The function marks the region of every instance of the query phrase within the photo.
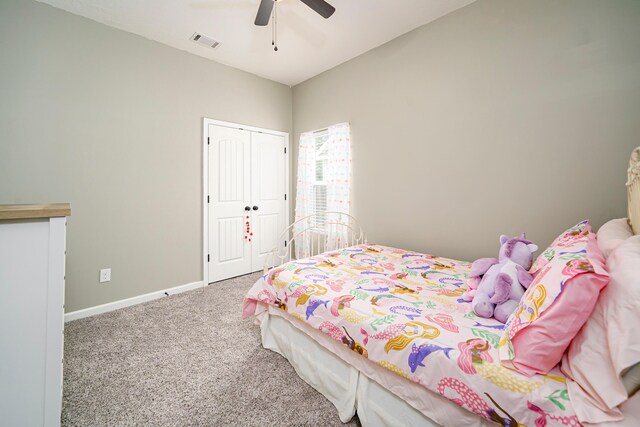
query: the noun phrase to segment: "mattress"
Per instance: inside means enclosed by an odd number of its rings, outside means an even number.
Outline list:
[[[579,425],[568,399],[564,377],[557,368],[543,376],[527,377],[500,366],[497,349],[503,325],[492,319],[477,318],[468,304],[461,299],[470,263],[377,245],[360,245],[310,258],[291,262],[274,269],[257,281],[248,293],[244,303],[244,315],[261,314],[269,307],[279,310],[351,351],[367,366],[374,364],[394,374],[401,384],[413,383],[426,393],[434,393],[453,402],[467,411],[485,419],[508,425]],[[416,393],[414,407],[419,406],[421,393]]]

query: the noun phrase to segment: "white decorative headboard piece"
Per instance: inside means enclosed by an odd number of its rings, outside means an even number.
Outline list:
[[[634,234],[640,234],[640,147],[636,147],[632,152],[629,163],[627,187],[628,197],[628,214],[629,222]]]
[[[359,222],[351,215],[341,212],[328,211],[324,213],[315,213],[293,222],[280,236],[276,242],[286,242],[284,246],[280,245],[272,249],[265,258],[264,275],[272,268],[294,259],[292,248],[296,245],[304,244],[305,248],[299,248],[305,258],[318,255],[326,251],[340,249],[368,242]],[[325,228],[321,230],[318,224],[322,224]],[[301,239],[306,235],[308,239]],[[328,230],[332,231],[331,236]]]

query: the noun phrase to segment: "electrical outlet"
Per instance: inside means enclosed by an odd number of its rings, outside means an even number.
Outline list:
[[[99,281],[100,283],[109,282],[111,279],[111,269],[109,268],[105,269],[101,269],[99,273]]]

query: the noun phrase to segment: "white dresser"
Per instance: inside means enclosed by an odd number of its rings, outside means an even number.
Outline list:
[[[66,219],[70,214],[70,204],[51,204],[47,205],[0,205],[0,424],[8,426],[59,426],[61,413],[64,310]]]

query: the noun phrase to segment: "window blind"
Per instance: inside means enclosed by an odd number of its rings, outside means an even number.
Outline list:
[[[314,173],[315,181],[313,187],[313,191],[312,214],[316,214],[315,218],[314,227],[321,231],[326,230],[327,194],[327,185],[325,171],[326,173],[328,160],[327,151],[327,143],[329,136],[327,129],[314,132],[315,144],[314,163],[315,169]]]

